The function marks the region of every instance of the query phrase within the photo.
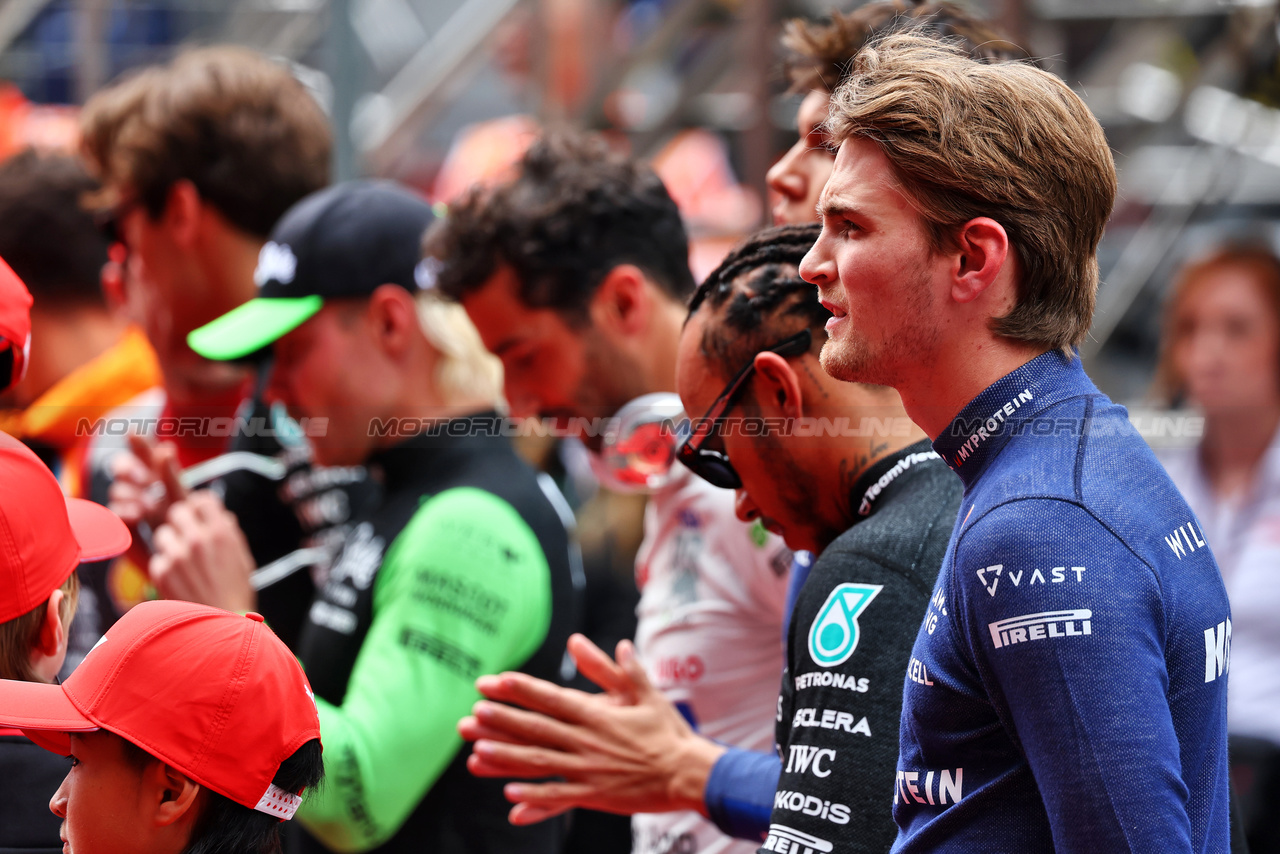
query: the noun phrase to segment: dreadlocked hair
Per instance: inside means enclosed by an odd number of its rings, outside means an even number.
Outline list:
[[[798,271],[801,261],[815,243],[821,231],[818,222],[778,226],[758,231],[733,249],[699,286],[689,304],[689,318],[705,306],[716,314],[705,326],[701,343],[702,354],[717,364],[722,374],[730,376],[755,355],[805,328],[812,330],[811,350],[816,353],[826,340],[825,325],[831,314],[819,304],[816,287],[802,280]]]

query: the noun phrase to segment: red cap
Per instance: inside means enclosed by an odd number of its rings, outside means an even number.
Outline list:
[[[23,443],[0,432],[0,624],[16,618],[39,606],[66,581],[79,563],[115,556],[126,550],[132,540],[123,522],[106,508],[89,501],[66,498],[53,474]]]
[[[6,339],[14,350],[15,366],[12,377],[0,377],[0,389],[17,382],[24,376],[29,352],[31,327],[30,310],[33,300],[24,283],[4,261],[0,258],[0,338]]]
[[[69,733],[103,729],[121,736],[206,787],[242,805],[285,819],[291,818],[301,798],[276,787],[272,782],[282,762],[309,740],[320,738],[318,714],[311,689],[296,659],[257,614],[242,615],[182,601],[148,601],[134,607],[115,623],[62,685],[0,680],[0,724],[20,728],[29,738],[49,750],[66,755],[70,753]]]

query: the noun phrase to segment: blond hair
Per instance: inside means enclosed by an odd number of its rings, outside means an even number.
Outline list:
[[[500,360],[485,348],[478,332],[460,304],[445,301],[430,291],[419,292],[415,300],[418,318],[424,335],[441,357],[436,369],[435,386],[446,402],[452,404],[482,402],[496,407],[503,403],[503,374]]]
[[[928,227],[936,250],[952,245],[959,227],[977,217],[990,217],[1005,227],[1020,267],[1016,305],[1007,315],[989,320],[992,331],[1005,337],[1069,352],[1083,340],[1091,324],[1098,281],[1096,251],[1116,196],[1116,172],[1104,132],[1080,98],[1055,76],[1022,62],[983,63],[971,59],[954,44],[907,31],[875,40],[858,54],[849,77],[832,96],[826,131],[836,144],[853,137],[869,139],[881,149]]]

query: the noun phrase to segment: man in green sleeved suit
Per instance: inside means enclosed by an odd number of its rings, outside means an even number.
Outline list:
[[[297,815],[306,832],[295,851],[520,852],[551,854],[559,850],[561,826],[514,827],[507,822],[502,782],[473,778],[465,768],[467,754],[454,728],[475,700],[474,678],[510,668],[558,680],[566,641],[576,622],[581,577],[556,488],[521,462],[503,435],[506,422],[493,409],[500,397],[501,374],[460,309],[431,297],[431,271],[418,263],[419,239],[432,217],[427,203],[387,182],[350,182],[310,195],[285,214],[262,251],[255,276],[260,296],[190,335],[191,347],[209,359],[239,359],[271,346],[274,361],[268,394],[307,420],[318,463],[366,466],[383,491],[376,512],[355,524],[310,609],[298,649],[319,706],[327,782]],[[177,505],[156,535],[158,573],[177,573],[207,603],[240,610],[252,605],[251,562],[228,559],[237,552],[234,521],[207,492]]]

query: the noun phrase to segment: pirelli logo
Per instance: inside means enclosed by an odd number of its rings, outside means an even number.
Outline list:
[[[989,627],[994,649],[1025,642],[1065,637],[1084,636],[1091,634],[1092,611],[1088,609],[1075,609],[1036,613],[1010,618],[990,623]]]

